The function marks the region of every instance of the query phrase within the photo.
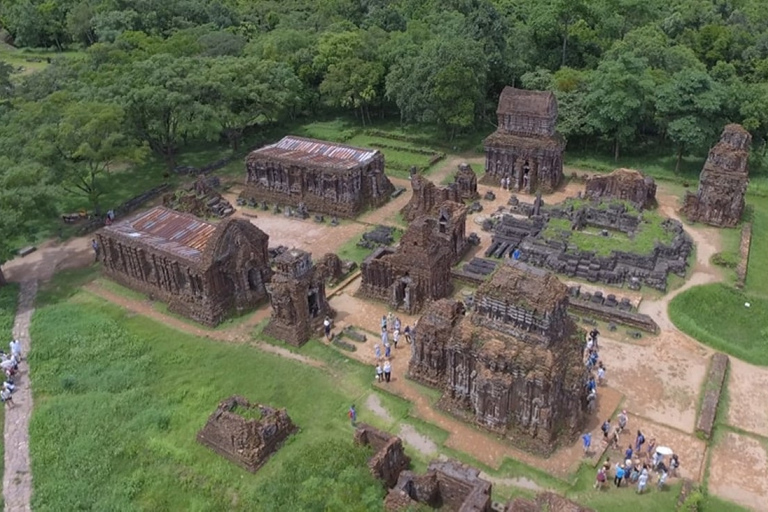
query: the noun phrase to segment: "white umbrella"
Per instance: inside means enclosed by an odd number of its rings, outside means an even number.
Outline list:
[[[669,456],[673,454],[674,452],[671,448],[663,446],[659,446],[661,447],[657,447],[656,452],[657,453],[664,456]]]

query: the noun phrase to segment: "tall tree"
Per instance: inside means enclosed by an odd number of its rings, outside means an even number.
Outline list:
[[[613,142],[614,159],[618,161],[621,146],[634,140],[643,117],[647,114],[654,83],[645,60],[626,54],[610,60],[604,60],[590,76],[589,89],[586,100],[589,110],[589,123],[596,131]]]
[[[657,113],[666,129],[667,136],[674,142],[677,148],[677,154],[675,171],[677,172],[685,152],[691,149],[704,149],[720,128],[719,116],[725,96],[723,88],[708,75],[706,71],[688,68],[673,75],[670,81],[661,85],[657,90],[655,102]]]

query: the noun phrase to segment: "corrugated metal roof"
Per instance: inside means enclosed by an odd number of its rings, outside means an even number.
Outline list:
[[[278,142],[253,151],[252,155],[264,156],[270,158],[302,162],[313,166],[342,168],[349,169],[370,163],[377,156],[378,150],[358,148],[341,144],[293,136],[286,136]]]
[[[148,211],[105,228],[106,231],[111,231],[140,241],[152,247],[172,253],[187,259],[198,261],[210,238],[216,229],[215,225],[191,216],[158,206]]]

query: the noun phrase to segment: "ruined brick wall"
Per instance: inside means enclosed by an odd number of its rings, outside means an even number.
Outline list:
[[[108,227],[101,230],[95,235],[100,247],[99,260],[106,275],[121,284],[168,304],[170,311],[210,326],[216,325],[234,311],[248,311],[267,299],[266,285],[271,278],[268,254],[268,236],[248,221],[230,218],[219,224],[199,257],[191,258],[153,246],[140,237],[132,238]]]
[[[360,168],[348,169],[330,169],[319,167],[309,167],[299,162],[290,165],[252,153],[246,160],[246,180],[245,187],[240,197],[246,201],[263,201],[296,207],[303,202],[310,212],[353,218],[366,209],[378,207],[386,203],[395,189],[384,172],[384,157],[379,153],[374,161]]]
[[[404,448],[400,438],[379,430],[367,424],[360,424],[357,428],[355,434],[355,441],[360,444],[372,446],[375,452],[368,462],[369,467],[374,477],[384,482],[387,487],[394,487],[398,480],[400,473],[410,465],[410,458],[405,455]]]
[[[439,233],[437,219],[423,215],[411,223],[396,249],[390,248],[382,248],[377,250],[362,262],[362,280],[356,296],[386,301],[392,309],[403,311],[412,314],[421,310],[427,303],[450,295],[453,291],[450,275],[453,258],[453,249],[451,235]]]
[[[343,277],[343,267],[341,259],[335,253],[326,253],[321,259],[317,261],[316,265],[318,278],[321,279],[327,283],[336,283]]]
[[[729,363],[729,359],[727,355],[718,352],[712,356],[705,383],[705,394],[703,398],[701,410],[696,427],[696,431],[709,439],[713,430],[718,406],[722,391],[723,386]]]
[[[264,329],[263,333],[295,346],[300,346],[307,342],[315,332],[319,334],[326,316],[333,317],[335,313],[329,304],[326,296],[324,276],[319,274],[312,263],[310,254],[297,249],[291,249],[275,258],[276,272],[272,278],[268,288],[272,311],[269,323]]]
[[[420,216],[432,214],[436,206],[446,201],[450,201],[458,203],[462,203],[461,191],[459,187],[454,184],[443,187],[439,187],[426,178],[418,174],[414,174],[411,179],[411,184],[413,192],[410,201],[399,211],[407,222],[411,222]]]
[[[426,473],[420,476],[410,471],[402,472],[395,487],[389,494],[387,501],[387,510],[400,510],[396,507],[408,506],[414,502],[448,511],[461,512],[489,512],[491,508],[491,495],[492,485],[479,477],[479,470],[450,459],[431,462]]]
[[[454,177],[454,183],[459,191],[459,196],[462,201],[473,200],[479,199],[479,194],[477,188],[477,176],[471,166],[467,163],[463,163],[458,166],[458,170]]]
[[[606,175],[594,175],[587,178],[585,196],[598,200],[604,198],[630,201],[639,209],[649,208],[655,202],[656,186],[653,178],[644,175],[638,171],[630,169],[618,169]]]
[[[696,194],[686,193],[681,211],[691,221],[705,223],[720,227],[733,227],[740,221],[745,205],[745,195],[748,182],[748,162],[751,134],[738,124],[730,124],[725,127],[720,140],[710,151],[699,178],[699,187]]]
[[[236,464],[251,472],[256,472],[287,438],[298,430],[284,409],[277,409],[257,404],[252,404],[243,397],[233,396],[219,404],[216,410],[208,419],[205,425],[197,435],[197,440]],[[259,409],[261,419],[247,419],[242,415],[244,410]]]

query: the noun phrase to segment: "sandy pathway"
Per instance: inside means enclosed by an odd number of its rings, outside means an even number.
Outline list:
[[[6,512],[25,511],[31,510],[32,479],[29,451],[29,421],[32,413],[33,403],[28,363],[26,357],[19,365],[19,373],[15,381],[17,388],[13,395],[13,405],[6,406],[4,430],[4,460],[3,493]],[[34,309],[33,305],[37,290],[37,281],[25,281],[21,287],[18,309],[13,329],[14,337],[20,341],[22,346],[22,356],[29,354],[31,342],[29,335],[29,326]]]

